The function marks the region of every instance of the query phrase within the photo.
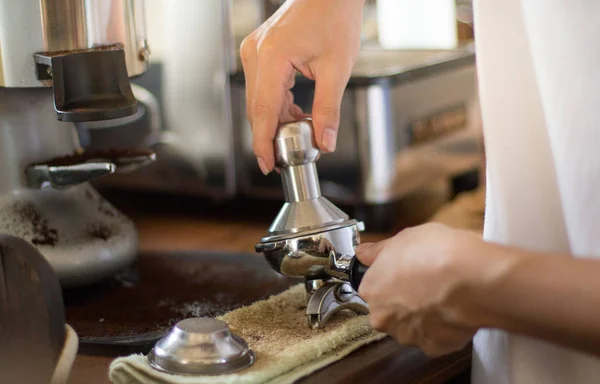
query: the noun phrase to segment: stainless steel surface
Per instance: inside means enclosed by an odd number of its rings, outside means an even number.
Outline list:
[[[286,239],[260,243],[256,245],[256,252],[262,252],[273,269],[280,273],[290,277],[315,279],[327,277],[335,277],[342,280],[347,280],[350,262],[355,254],[354,249],[360,242],[359,226],[355,220],[344,226],[330,230],[320,228],[306,234],[301,233],[294,237],[290,237]]]
[[[369,79],[374,80],[380,80],[386,78],[392,78],[396,80],[404,80],[418,77],[452,67],[457,65],[461,66],[474,63],[474,46],[469,43],[461,46],[453,50],[402,50],[384,49],[377,46],[366,47],[361,50],[352,71],[352,84],[356,83],[358,79],[363,80]]]
[[[275,157],[275,166],[281,168],[288,168],[316,162],[320,156],[320,151],[315,143],[314,132],[311,118],[298,121],[285,123],[279,126],[274,139],[275,143],[274,149]]]
[[[125,59],[129,76],[139,75],[145,71],[148,65],[148,46],[145,33],[144,0],[54,0],[24,1],[0,0],[0,87],[40,87],[50,85],[45,81],[39,81],[36,77],[33,53],[78,50],[119,43],[124,45]]]
[[[352,288],[349,283],[333,282],[326,282],[313,293],[308,302],[307,309],[307,319],[309,327],[314,329],[323,328],[334,315],[341,310],[348,309],[364,316],[369,313],[368,305]]]
[[[110,160],[111,163],[115,165],[115,171],[118,173],[130,174],[130,173],[148,165],[156,160],[156,153],[148,153],[146,154],[136,154],[116,156],[112,158],[105,160]],[[97,160],[102,160],[101,158]]]
[[[368,313],[368,309],[362,299],[353,291],[352,286],[342,281],[350,281],[352,261],[355,257],[355,248],[360,242],[359,231],[365,229],[363,224],[351,218],[321,195],[315,162],[319,157],[320,153],[314,141],[314,130],[310,119],[293,122],[284,123],[279,126],[274,139],[276,166],[280,171],[285,194],[287,200],[269,229],[269,235],[263,238],[255,248],[257,252],[262,252],[269,263],[276,271],[287,276],[306,279],[305,286],[308,298],[307,319],[309,326],[313,328],[323,327],[333,315],[342,309],[349,309],[361,314]]]
[[[137,154],[116,156],[111,158],[91,157],[77,164],[59,165],[38,164],[27,167],[26,171],[28,186],[32,188],[39,188],[50,187],[58,189],[62,189],[87,182],[112,174],[116,172],[121,173],[128,174],[153,162],[157,158],[153,152],[148,154]]]
[[[283,183],[283,188],[285,197],[288,202],[299,202],[317,198],[321,196],[316,167],[314,163],[310,163],[284,168],[283,169],[281,174]]]
[[[115,172],[116,167],[114,164],[106,162],[96,162],[94,163],[88,163],[71,165],[59,166],[37,165],[28,167],[26,170],[28,186],[32,188],[42,188],[49,187],[57,189],[61,189],[91,181],[92,180]]]
[[[269,229],[269,235],[262,239],[263,242],[276,240],[289,237],[301,233],[306,233],[309,231],[330,229],[334,226],[341,226],[348,225],[349,221],[349,216],[325,198],[321,197],[313,199],[296,202],[286,202],[279,212]]]
[[[391,88],[378,85],[369,85],[369,86],[355,90],[356,119],[357,150],[362,178],[363,199],[370,202],[380,202],[393,200],[392,192],[396,176],[395,167],[396,147],[395,149],[396,133],[394,127],[391,97]]]
[[[238,166],[236,137],[233,132],[231,117],[229,74],[235,71],[234,45],[229,32],[230,1],[164,0],[146,0],[148,38],[152,45],[151,65],[146,73],[133,81],[153,93],[157,98],[161,115],[161,130],[153,147],[157,155],[157,162],[127,177],[113,175],[98,181],[98,185],[123,188],[160,191],[170,193],[206,196],[216,199],[234,198],[238,192],[237,177]],[[95,147],[108,142],[101,134],[92,134],[90,145]]]
[[[320,157],[320,152],[314,141],[314,136],[311,119],[283,124],[278,129],[275,136],[275,166],[281,169],[281,174],[286,201],[291,202],[297,202],[319,198],[321,194],[315,162]]]
[[[322,279],[305,279],[305,282],[304,280],[306,294],[307,304],[310,299],[313,293],[314,293],[323,285],[331,280],[330,278],[326,278]]]
[[[28,188],[25,169],[29,165],[42,163],[56,157],[67,156],[76,152],[80,146],[75,126],[71,123],[57,121],[53,105],[52,89],[36,88],[30,89],[24,88],[14,89],[0,87],[0,152],[0,194],[9,193],[15,190]]]
[[[262,239],[262,243],[317,229],[322,229],[335,225],[349,225],[349,216],[342,211],[321,195],[317,170],[315,162],[320,158],[320,152],[314,141],[314,133],[311,119],[285,123],[279,126],[274,139],[274,147],[276,162],[276,166],[280,171],[286,202],[273,222],[269,230],[269,236]]]
[[[179,322],[168,335],[158,341],[148,357],[150,365],[157,370],[174,374],[191,375],[213,375],[224,374],[244,369],[252,365],[255,359],[254,354],[243,339],[232,333],[225,322],[211,318],[189,318]]]

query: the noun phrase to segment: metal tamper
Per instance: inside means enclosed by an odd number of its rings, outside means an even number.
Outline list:
[[[309,326],[313,328],[323,327],[336,312],[343,309],[349,309],[361,314],[368,314],[368,308],[365,302],[357,295],[358,287],[367,267],[359,262],[355,256],[355,248],[360,242],[359,232],[364,230],[364,224],[353,219],[321,195],[316,165],[320,152],[315,143],[312,120],[306,119],[280,125],[274,139],[275,153],[275,165],[280,171],[286,201],[268,231],[270,233],[255,246],[257,252],[262,252],[272,267],[281,274],[292,277],[304,277],[307,294],[307,314]]]

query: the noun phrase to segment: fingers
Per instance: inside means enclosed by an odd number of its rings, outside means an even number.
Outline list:
[[[244,39],[240,47],[240,54],[243,66],[245,81],[246,112],[247,117],[252,126],[253,103],[256,85],[257,67],[257,52],[256,50],[257,42],[255,34],[252,34]],[[258,166],[263,174],[268,174],[269,169],[264,160],[257,155]]]
[[[253,149],[262,172],[267,175],[274,167],[273,141],[278,123],[301,119],[307,117],[299,107],[293,103],[293,96],[289,90],[294,84],[296,71],[293,65],[266,45],[262,49],[258,44],[255,36],[250,36],[244,40],[240,49],[246,81],[247,116],[253,130]],[[312,115],[315,132],[315,139],[320,149],[325,152],[333,152],[336,146],[342,96],[349,77],[349,70],[345,71],[331,65],[329,68],[316,72],[317,77]]]
[[[315,75],[316,81],[314,102],[313,104],[312,115],[315,132],[315,140],[322,151],[327,152],[331,152],[335,151],[340,118],[340,113],[341,103],[344,91],[349,78],[349,70],[347,74],[342,70],[336,67],[330,67],[322,71],[316,71]]]
[[[279,118],[279,123],[283,123],[291,121],[295,120],[291,112],[291,105],[293,105],[293,96],[290,91],[287,91],[284,100],[280,113]]]
[[[382,251],[385,244],[384,241],[382,241],[375,243],[365,243],[361,244],[355,249],[356,255],[359,261],[368,266],[371,266],[381,251]]]
[[[369,267],[365,274],[359,287],[359,295],[370,304],[370,300],[378,298],[380,290],[386,290],[380,286],[384,285],[388,282],[382,274],[385,274],[389,272],[389,267],[381,265],[372,266],[381,253],[385,246],[385,241],[381,241],[376,243],[364,243],[359,245],[355,250],[357,259],[364,264]]]
[[[242,63],[245,81],[245,90],[247,103],[246,104],[246,111],[248,117],[251,113],[251,102],[254,98],[254,92],[256,81],[256,67],[257,63],[256,50],[256,38],[254,34],[245,38],[242,42],[240,48],[240,55]]]
[[[308,117],[308,115],[304,113],[302,109],[297,105],[296,104],[292,104],[290,107],[290,113],[294,118],[294,120],[301,120],[307,117]]]
[[[303,111],[298,105],[294,104],[294,96],[292,92],[288,89],[286,100],[287,104],[285,108],[286,113],[292,118],[286,121],[299,120],[303,119],[307,116]],[[292,89],[293,85],[287,88],[290,89],[291,87]]]
[[[285,96],[292,85],[296,69],[300,70],[304,75],[317,80],[312,115],[317,145],[324,152],[334,151],[336,145],[342,95],[349,78],[351,69],[360,47],[360,36],[363,2],[331,1],[286,1],[275,13],[245,40],[240,50],[246,79],[247,113],[253,132],[253,149],[263,173],[269,173],[274,167],[273,139],[280,120],[301,119],[307,116]]]
[[[476,329],[456,327],[445,323],[442,319],[436,318],[432,321],[431,317],[421,313],[410,313],[400,306],[383,305],[379,306],[376,302],[374,306],[370,304],[370,312],[369,319],[373,329],[383,332],[391,336],[402,345],[419,347],[427,356],[434,357],[444,355],[462,349],[472,338],[475,333]]]
[[[290,63],[279,61],[275,57],[273,60],[261,59],[258,70],[254,95],[250,107],[249,119],[252,127],[253,135],[253,149],[263,173],[267,174],[274,168],[274,156],[273,141],[275,134],[285,102],[287,89],[285,85],[290,75],[295,70]]]
[[[291,91],[288,90],[286,94],[284,105],[281,112],[280,119],[280,123],[292,121],[301,120],[309,116],[303,112],[303,111],[298,105],[294,104],[294,97]]]
[[[274,167],[273,139],[279,122],[295,120],[294,114],[298,112],[297,108],[292,108],[293,102],[293,96],[290,100],[289,88],[293,87],[295,79],[295,71],[292,65],[281,57],[281,51],[274,51],[270,44],[258,44],[261,33],[260,29],[243,40],[240,49],[246,83],[247,117],[251,125],[253,133],[253,149],[262,173],[267,175]]]

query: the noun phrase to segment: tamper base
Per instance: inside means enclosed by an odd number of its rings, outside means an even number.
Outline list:
[[[285,203],[269,229],[269,235],[273,236],[289,234],[296,234],[300,232],[322,228],[345,222],[349,220],[349,216],[324,197],[320,197],[316,199]]]

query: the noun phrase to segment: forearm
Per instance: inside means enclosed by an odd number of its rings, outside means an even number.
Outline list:
[[[577,259],[564,255],[546,255],[521,251],[506,247],[490,245],[491,257],[499,263],[498,274],[467,294],[468,310],[479,327],[497,328],[545,340],[591,353],[600,355],[600,261],[588,259]]]

